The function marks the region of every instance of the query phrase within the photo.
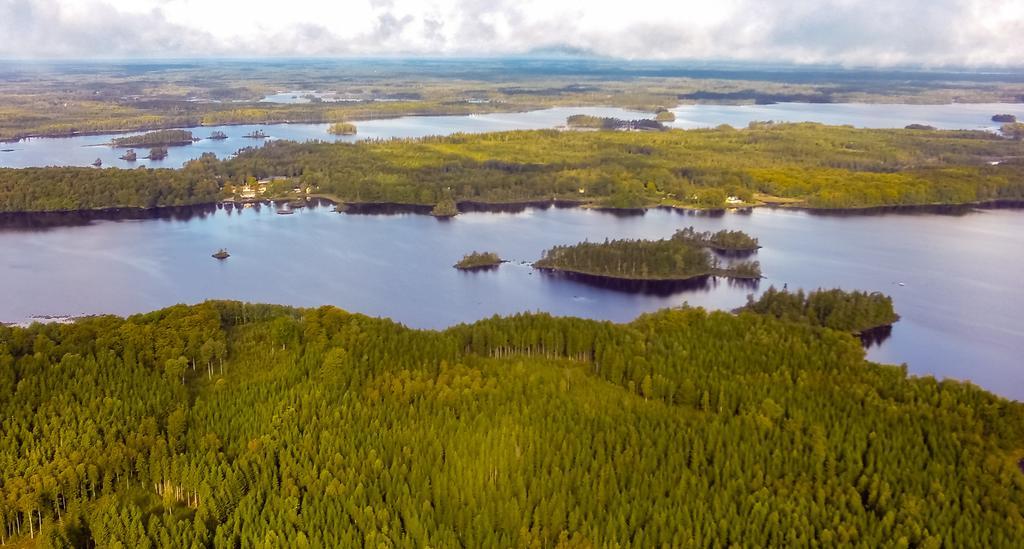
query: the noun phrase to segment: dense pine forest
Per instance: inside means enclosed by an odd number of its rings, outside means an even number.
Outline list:
[[[204,157],[179,170],[136,170],[72,168],[0,169],[0,211],[32,211],[124,206],[142,207],[210,202],[227,185],[238,185],[250,177],[286,176],[340,202],[380,202],[445,206],[438,213],[450,216],[454,202],[519,202],[558,199],[614,208],[635,208],[659,205],[719,209],[728,203],[791,203],[813,208],[852,208],[895,205],[948,204],[1024,199],[1024,143],[985,132],[955,131],[871,130],[819,125],[757,123],[748,128],[653,132],[523,131],[404,140],[366,141],[353,144],[271,142],[224,161]]]
[[[683,309],[647,314],[626,325],[534,314],[486,320],[438,332],[417,330],[328,307],[307,310],[210,301],[131,317],[92,317],[72,323],[0,329],[0,543],[17,546],[210,547],[661,547],[720,546],[1011,547],[1024,538],[1024,476],[1016,462],[1024,456],[1024,408],[968,384],[907,376],[905,368],[867,364],[860,343],[848,333],[778,320],[770,316]]]
[[[678,232],[673,238],[657,240],[638,240],[632,239],[606,240],[602,243],[583,242],[573,245],[556,246],[543,252],[543,257],[534,264],[534,268],[605,277],[638,280],[681,280],[710,275],[740,278],[761,278],[759,263],[750,261],[736,261],[724,264],[708,252],[703,241],[696,242],[695,232],[686,233]]]
[[[857,333],[874,328],[891,325],[899,319],[894,309],[892,299],[884,294],[855,291],[849,292],[838,289],[812,291],[806,294],[801,290],[791,292],[770,287],[755,301],[752,296],[748,296],[748,302],[742,310],[749,312],[774,316],[785,321],[802,323]]]

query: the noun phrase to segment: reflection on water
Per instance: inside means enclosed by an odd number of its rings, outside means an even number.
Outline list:
[[[860,339],[865,348],[879,347],[887,340],[891,337],[893,328],[890,324],[889,326],[883,326],[864,331],[859,336]]]
[[[590,209],[561,207],[557,204],[503,206],[485,213],[463,204],[459,216],[441,223],[418,208],[353,206],[354,216],[335,213],[330,203],[314,200],[291,215],[278,215],[274,204],[233,205],[57,214],[0,216],[0,322],[21,322],[36,316],[64,316],[101,313],[128,314],[213,298],[307,306],[332,304],[351,311],[387,317],[414,327],[438,328],[500,314],[533,311],[625,322],[644,312],[685,304],[730,311],[769,286],[808,290],[837,287],[890,294],[902,319],[887,332],[868,336],[868,358],[886,363],[908,363],[910,373],[966,378],[1001,394],[1024,399],[1024,369],[1019,368],[1019,354],[1024,345],[1024,297],[1019,281],[1024,265],[1024,211],[975,208],[955,216],[931,213],[837,216],[781,208],[711,214],[653,209],[644,215],[621,217]],[[755,256],[767,278],[758,285],[712,277],[672,286],[656,285],[591,284],[575,277],[543,274],[529,267],[547,249],[558,244],[626,238],[661,239],[689,225],[700,231],[741,230],[758,238],[762,247]],[[451,266],[473,249],[493,251],[510,261],[493,270],[464,274]],[[209,255],[222,247],[232,256],[219,262]]]

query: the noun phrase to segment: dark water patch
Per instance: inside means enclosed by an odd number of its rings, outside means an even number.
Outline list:
[[[879,347],[892,336],[893,326],[891,325],[877,327],[862,331],[858,336],[862,344],[865,349],[870,349],[873,347]]]
[[[575,201],[565,200],[545,200],[541,201],[528,201],[516,202],[494,203],[474,201],[461,201],[456,205],[460,213],[521,213],[529,209],[544,210],[553,209],[566,209],[579,207],[580,203]]]
[[[416,214],[429,215],[433,208],[429,205],[406,204],[396,203],[346,203],[345,213],[356,215],[401,215]]]
[[[1024,200],[1008,199],[959,204],[898,205],[843,209],[837,208],[810,208],[786,206],[764,206],[768,208],[791,209],[805,211],[811,215],[841,217],[878,216],[887,214],[920,215],[965,216],[975,212],[979,209],[1015,209],[1024,208]]]
[[[759,279],[738,279],[708,275],[697,276],[685,279],[675,280],[660,280],[628,279],[558,270],[548,269],[535,269],[547,277],[554,279],[563,279],[581,283],[600,288],[619,292],[666,297],[686,292],[707,291],[716,287],[724,282],[732,287],[756,290],[759,284]]]
[[[748,258],[754,255],[756,255],[760,247],[753,249],[725,249],[710,247],[708,248],[717,255],[721,257],[737,259],[744,258]]]
[[[179,206],[148,208],[114,208],[91,210],[43,212],[0,212],[0,230],[19,231],[40,231],[64,227],[86,226],[98,221],[110,221],[169,220],[186,222],[195,219],[202,219],[214,213],[219,209],[225,209],[222,204],[207,204],[203,205]]]
[[[622,208],[600,207],[592,207],[591,210],[621,218],[638,217],[644,216],[647,212],[647,208]]]

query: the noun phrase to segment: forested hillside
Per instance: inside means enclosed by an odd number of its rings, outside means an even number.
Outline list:
[[[624,325],[538,315],[496,318],[437,332],[416,330],[327,307],[311,310],[214,302],[177,307],[129,318],[95,317],[71,323],[0,329],[0,542],[22,546],[223,547],[630,547],[854,545],[869,547],[1013,547],[1024,537],[1024,476],[1016,463],[1024,454],[1024,408],[966,384],[907,377],[905,369],[867,364],[858,341],[845,333],[748,314],[707,313],[699,308],[658,312]]]
[[[1024,200],[1024,143],[985,132],[952,131],[870,130],[808,124],[755,123],[750,128],[652,132],[524,131],[405,140],[367,141],[354,144],[271,142],[228,160],[200,159],[179,172],[73,168],[0,171],[0,211],[71,209],[78,207],[161,205],[179,204],[180,193],[169,191],[167,199],[149,189],[171,183],[194,187],[243,183],[248,177],[286,176],[338,201],[444,205],[437,212],[452,215],[455,202],[511,202],[565,200],[611,208],[635,208],[662,205],[719,209],[727,205],[783,202],[815,208],[852,208],[895,205],[958,204],[1001,199]],[[209,192],[187,194],[189,203],[210,201]],[[110,193],[110,185],[125,187],[124,196]]]

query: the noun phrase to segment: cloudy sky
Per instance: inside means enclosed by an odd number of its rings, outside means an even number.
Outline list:
[[[892,65],[1024,66],[1024,0],[423,0],[0,0],[0,58],[248,57],[267,56],[292,57],[394,55],[489,55],[518,54],[546,48],[578,48],[599,55],[635,59],[694,59]]]

